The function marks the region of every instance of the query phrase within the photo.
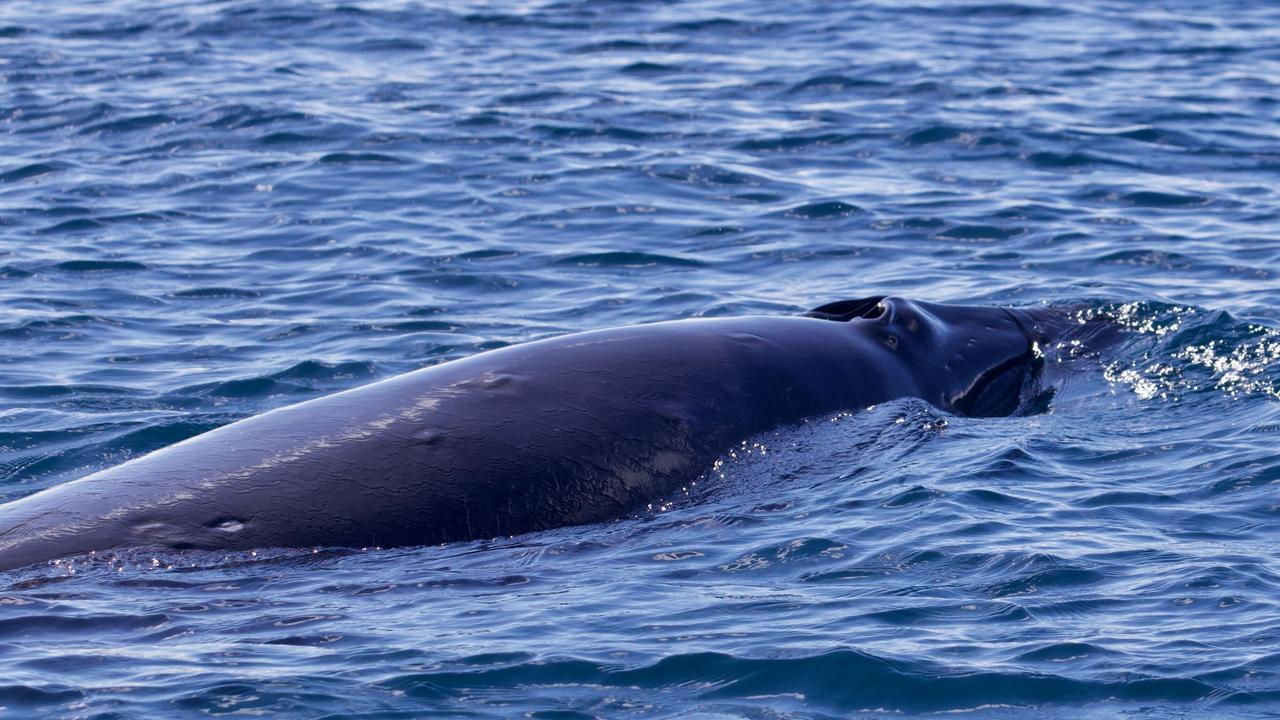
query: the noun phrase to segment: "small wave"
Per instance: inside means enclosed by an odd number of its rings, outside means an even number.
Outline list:
[[[42,686],[38,687],[16,684],[0,685],[0,707],[24,708],[29,707],[46,707],[57,704],[71,703],[83,699],[85,694],[83,690],[54,686]]]
[[[53,267],[64,272],[85,273],[99,273],[132,272],[148,270],[148,266],[142,263],[134,261],[112,260],[75,260],[60,262]]]
[[[1051,5],[1024,3],[956,3],[936,6],[914,7],[913,11],[931,15],[938,15],[968,18],[978,17],[1001,18],[1053,17],[1073,14],[1071,9]]]
[[[376,368],[372,363],[355,361],[336,363],[307,360],[273,374],[200,384],[182,388],[170,394],[175,397],[188,396],[200,396],[241,399],[262,398],[283,395],[305,395],[314,394],[317,388],[335,385],[348,386],[355,380],[370,378],[376,375]]]
[[[393,53],[419,53],[430,50],[431,46],[428,42],[421,42],[403,37],[392,37],[390,38],[382,38],[364,39],[350,45],[351,51],[363,53],[378,53],[382,52]]]
[[[150,425],[123,433],[106,442],[98,443],[94,450],[99,454],[111,456],[140,454],[164,447],[212,430],[229,421],[224,415],[205,418],[177,419],[167,418]]]
[[[61,336],[69,330],[96,325],[120,325],[119,321],[97,316],[77,314],[28,320],[6,327],[0,327],[0,337],[15,339],[20,338],[26,338],[50,332],[56,336]]]
[[[1150,126],[1142,126],[1111,133],[1115,137],[1119,137],[1152,144],[1184,146],[1192,146],[1202,144],[1192,136],[1187,133],[1174,130]]]
[[[150,129],[162,125],[174,124],[176,121],[174,117],[161,113],[151,113],[132,116],[90,125],[79,130],[77,134],[105,134],[124,133]]]
[[[1049,151],[1042,151],[1026,155],[1027,159],[1034,165],[1045,168],[1057,168],[1074,169],[1102,165],[1115,164],[1114,160],[1079,151],[1064,153]]]
[[[262,136],[257,139],[258,144],[269,147],[273,146],[290,145],[315,144],[322,142],[326,139],[319,135],[290,131],[277,131]]]
[[[683,44],[675,42],[652,42],[627,38],[618,38],[594,42],[575,47],[572,52],[583,54],[648,51],[655,52],[673,52],[679,49]]]
[[[195,300],[236,299],[248,299],[262,297],[259,291],[243,288],[225,287],[202,287],[171,292],[166,296],[174,299]]]
[[[124,39],[145,33],[153,28],[152,24],[144,22],[140,23],[110,23],[103,27],[74,29],[66,32],[64,37],[80,39]]]
[[[440,333],[456,333],[464,328],[459,325],[451,322],[431,320],[412,320],[407,321],[372,323],[362,323],[352,326],[353,330],[361,332],[419,333],[425,332]]]
[[[947,142],[961,137],[966,132],[962,128],[945,125],[934,125],[914,130],[903,139],[908,145],[923,145],[942,142]]]
[[[660,134],[614,125],[588,126],[572,126],[543,124],[535,126],[533,130],[555,138],[567,139],[606,138],[629,141],[641,141],[660,137]]]
[[[556,89],[547,89],[524,92],[506,93],[495,98],[496,103],[502,105],[535,105],[571,97],[569,93]]]
[[[456,256],[458,260],[473,261],[505,260],[519,258],[522,254],[519,250],[513,249],[496,249],[490,249],[474,250],[461,253]]]
[[[1134,206],[1158,208],[1173,208],[1188,207],[1204,205],[1210,202],[1210,198],[1194,195],[1186,195],[1153,191],[1138,191],[1121,195],[1119,199],[1123,202]]]
[[[1186,268],[1192,265],[1191,259],[1180,253],[1163,251],[1152,249],[1143,248],[1103,254],[1097,258],[1096,262],[1106,264],[1128,265],[1172,269]]]
[[[330,164],[402,164],[407,162],[400,158],[386,154],[366,152],[362,153],[341,152],[323,155],[318,162]]]
[[[657,31],[667,33],[676,33],[737,30],[746,27],[746,23],[730,18],[715,17],[702,19],[683,21],[663,26]]]
[[[312,360],[306,360],[274,374],[270,377],[279,380],[302,380],[311,382],[318,381],[324,382],[345,381],[360,378],[367,378],[376,375],[377,371],[375,364],[371,362],[353,361],[334,363]]]
[[[70,167],[66,162],[37,162],[14,169],[0,174],[0,183],[8,183],[29,180],[64,171]]]
[[[680,67],[672,65],[660,63],[644,61],[640,61],[623,66],[619,71],[625,74],[634,75],[660,75],[678,73],[682,71]]]
[[[168,617],[161,614],[137,615],[115,614],[94,615],[28,615],[0,618],[0,638],[8,640],[20,638],[71,636],[85,637],[118,635],[167,622]]]
[[[944,496],[942,492],[921,486],[916,486],[895,495],[882,503],[883,507],[893,509],[907,507],[929,503]]]
[[[825,133],[811,134],[799,133],[780,136],[747,139],[739,142],[734,146],[737,149],[749,152],[790,152],[813,148],[833,147],[847,144],[858,140],[861,136],[854,134],[829,132]]]
[[[1161,493],[1130,491],[1107,491],[1076,501],[1076,505],[1084,507],[1105,507],[1119,505],[1173,505],[1181,501],[1177,498]]]
[[[994,705],[1031,706],[1062,702],[1143,701],[1185,702],[1213,697],[1217,692],[1204,682],[1191,678],[1136,677],[1112,681],[1089,681],[1048,674],[954,671],[925,664],[890,660],[855,650],[841,649],[810,655],[775,658],[749,658],[713,652],[673,655],[640,667],[620,667],[583,660],[558,658],[534,662],[514,662],[479,668],[459,667],[398,676],[381,682],[382,687],[414,697],[438,699],[467,697],[522,688],[525,693],[573,687],[602,687],[672,693],[710,700],[796,697],[819,706],[852,713],[875,707],[903,712],[956,712]]]
[[[861,214],[865,212],[862,208],[852,204],[836,200],[831,200],[805,204],[788,209],[785,214],[790,217],[811,220],[816,220],[847,217]]]
[[[78,218],[65,221],[43,228],[38,231],[41,234],[65,234],[87,232],[99,230],[105,227],[105,223],[98,219],[84,218]]]
[[[1024,662],[1043,663],[1057,663],[1074,662],[1084,659],[1115,655],[1116,653],[1098,645],[1080,642],[1061,642],[1039,647],[1020,654],[1017,659]]]
[[[217,398],[238,399],[263,398],[281,395],[293,395],[312,394],[312,390],[294,383],[280,382],[270,377],[253,377],[205,384],[183,388],[174,394],[187,395],[199,395]]]
[[[1025,228],[1019,227],[1006,227],[991,225],[957,225],[936,233],[935,238],[968,241],[998,241],[1014,237],[1025,232]]]
[[[94,395],[136,395],[138,391],[128,388],[103,385],[78,385],[74,384],[60,385],[36,385],[0,385],[0,397],[23,398],[33,398],[40,399],[79,394]]]
[[[718,187],[745,186],[758,185],[762,182],[760,177],[752,174],[731,170],[720,166],[703,164],[670,167],[664,166],[649,171],[653,176],[682,183]]]
[[[719,569],[725,573],[752,572],[764,570],[773,566],[784,565],[808,564],[841,559],[848,549],[846,545],[832,539],[808,537],[794,539],[757,548],[721,565]]]
[[[602,252],[571,255],[555,260],[555,264],[574,265],[586,267],[616,267],[635,268],[658,267],[701,267],[705,265],[702,261],[684,257],[638,252]]]
[[[788,93],[800,93],[812,91],[825,93],[834,92],[841,92],[854,89],[877,88],[889,87],[889,83],[877,80],[857,78],[836,74],[814,76],[792,86],[788,89]]]
[[[729,235],[735,235],[744,232],[744,228],[736,226],[726,225],[714,226],[694,229],[689,234],[694,237],[715,237]]]
[[[207,112],[208,118],[202,122],[206,127],[219,129],[236,130],[255,127],[267,124],[279,124],[300,123],[310,121],[310,116],[302,112],[273,110],[241,103],[229,105],[221,105]]]

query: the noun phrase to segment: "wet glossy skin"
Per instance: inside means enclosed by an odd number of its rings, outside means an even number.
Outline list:
[[[414,545],[501,536],[613,518],[653,501],[699,476],[721,452],[753,434],[820,414],[859,408],[898,397],[918,396],[944,409],[1015,408],[1025,382],[992,383],[992,368],[1033,367],[1030,332],[1041,318],[1025,311],[935,305],[875,297],[864,303],[826,305],[810,317],[751,317],[676,321],[582,333],[491,351],[245,419],[85,478],[0,506],[0,570],[93,550],[147,546],[213,549],[274,547]],[[983,387],[1014,395],[1011,402],[973,404]]]

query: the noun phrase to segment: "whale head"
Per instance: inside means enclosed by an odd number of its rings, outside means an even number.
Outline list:
[[[877,296],[831,303],[812,310],[806,316],[849,323],[851,329],[874,339],[889,353],[898,357],[920,380],[920,396],[940,408],[966,416],[982,417],[1007,416],[1026,410],[1044,396],[1043,370],[1045,365],[1043,352],[1058,325],[1052,310],[1009,309],[998,307],[950,305],[923,302],[892,296]]]

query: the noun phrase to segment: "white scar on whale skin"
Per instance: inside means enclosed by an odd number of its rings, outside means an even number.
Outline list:
[[[135,501],[100,514],[82,515],[75,519],[62,515],[67,522],[59,527],[34,529],[34,535],[61,536],[87,532],[102,524],[124,521],[137,514],[151,512],[200,498],[199,490],[213,490],[236,484],[261,472],[304,460],[324,450],[340,447],[347,443],[376,437],[379,433],[399,422],[421,422],[425,414],[437,408],[446,396],[459,394],[458,386],[472,383],[475,379],[468,379],[434,390],[431,395],[421,397],[402,409],[345,429],[339,433],[311,438],[300,444],[274,453],[252,464],[236,470],[204,477],[193,483],[175,488],[175,492],[154,497],[141,502]],[[0,536],[12,536],[22,529],[31,529],[33,523],[59,511],[55,509],[32,518],[22,526],[16,526]],[[59,488],[94,479],[90,476]],[[170,449],[203,436],[198,436],[174,445]],[[91,491],[87,494],[99,497],[104,496]],[[213,435],[219,428],[202,435]],[[265,417],[275,411],[257,417]]]

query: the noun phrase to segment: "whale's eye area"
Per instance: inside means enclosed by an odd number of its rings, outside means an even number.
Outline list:
[[[845,322],[855,319],[873,319],[881,317],[886,312],[886,308],[882,303],[885,296],[876,296],[855,300],[843,300],[827,304],[806,312],[803,316],[841,322]]]

